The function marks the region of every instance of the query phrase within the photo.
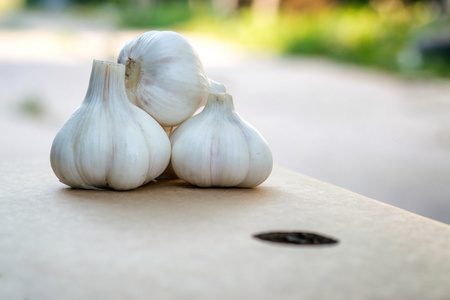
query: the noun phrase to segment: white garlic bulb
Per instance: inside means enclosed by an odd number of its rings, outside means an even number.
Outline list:
[[[123,48],[118,57],[118,62],[126,66],[126,89],[130,101],[147,112],[164,127],[171,127],[179,124],[194,114],[198,108],[204,105],[210,90],[217,88],[217,83],[207,78],[204,69],[196,52],[187,40],[180,34],[170,31],[149,31],[129,41]]]
[[[109,188],[119,190],[129,190],[140,186],[159,176],[165,169],[169,163],[171,150],[169,139],[160,125],[144,111],[130,103],[127,98],[124,81],[125,75],[125,66],[116,63],[94,60],[87,94],[82,104],[66,122],[56,136],[53,142],[51,152],[51,165],[54,172],[61,182],[74,188],[97,189]]]
[[[192,184],[202,187],[218,186],[223,187],[254,187],[265,181],[271,172],[273,164],[272,154],[267,143],[259,132],[241,118],[234,109],[232,97],[227,94],[210,94],[206,105],[202,112],[182,123],[171,135],[172,152],[171,161],[173,169],[178,177]]]

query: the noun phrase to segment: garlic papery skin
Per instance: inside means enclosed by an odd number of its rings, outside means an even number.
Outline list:
[[[126,94],[124,82],[125,66],[116,63],[94,60],[87,94],[82,104],[65,123],[57,134],[52,145],[50,158],[53,171],[62,183],[75,188],[129,190],[140,186],[159,176],[165,169],[169,163],[171,150],[169,139],[160,125],[144,111],[130,103]]]
[[[210,94],[205,108],[199,113],[181,124],[172,134],[170,138],[172,149],[171,163],[174,171],[178,177],[192,184],[202,187],[209,187],[213,186],[222,187],[254,187],[265,181],[271,173],[273,162],[271,151],[266,141],[258,131],[242,119],[234,109],[232,97],[227,94]]]
[[[130,101],[147,112],[160,124],[164,127],[171,127],[179,124],[194,114],[198,108],[205,104],[213,82],[207,78],[202,64],[195,50],[188,41],[180,34],[170,31],[149,31],[129,41],[123,48],[118,57],[118,62],[126,66],[126,89]]]
[[[213,80],[212,79],[208,79],[210,84],[210,88],[209,93],[212,94],[226,93],[226,88],[224,84]]]
[[[226,89],[225,85],[219,82],[209,79],[211,85],[210,92],[212,94],[226,93]],[[169,138],[171,135],[178,126],[179,125],[174,125],[176,126],[164,127],[163,128],[164,130],[168,136]],[[195,113],[199,113],[201,111],[201,107],[200,109]]]

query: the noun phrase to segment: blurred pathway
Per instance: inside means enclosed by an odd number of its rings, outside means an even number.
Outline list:
[[[234,96],[236,109],[243,117],[261,131],[272,147],[275,163],[376,199],[450,224],[450,83],[446,81],[409,81],[394,76],[313,59],[284,59],[246,53],[231,45],[217,42],[205,37],[186,34],[202,58],[209,77],[225,83],[229,93]],[[18,30],[2,29],[0,35],[0,161],[25,158],[48,159],[50,147],[54,136],[62,124],[83,100],[87,87],[92,59],[114,60],[124,43],[141,32],[81,29],[73,32],[59,32],[46,29]]]

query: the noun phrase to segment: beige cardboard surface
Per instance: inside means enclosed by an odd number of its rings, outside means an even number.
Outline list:
[[[267,181],[255,189],[200,189],[178,180],[161,180],[129,192],[75,190],[66,188],[53,174],[47,161],[17,161],[0,165],[0,299],[31,299],[35,300],[68,299],[419,299],[450,299],[450,226],[421,217],[284,169],[276,167]],[[275,244],[254,239],[252,234],[281,230],[294,230],[314,232],[338,238],[339,244],[331,246],[296,246]]]

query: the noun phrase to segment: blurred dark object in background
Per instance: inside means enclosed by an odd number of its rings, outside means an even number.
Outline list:
[[[419,49],[421,54],[424,59],[433,59],[444,60],[450,63],[450,35],[449,37],[440,39],[429,40],[425,41],[420,44]]]
[[[69,4],[73,1],[69,0],[26,0],[26,5],[29,7],[41,7],[45,9],[54,10],[60,10],[65,8],[69,6]]]

